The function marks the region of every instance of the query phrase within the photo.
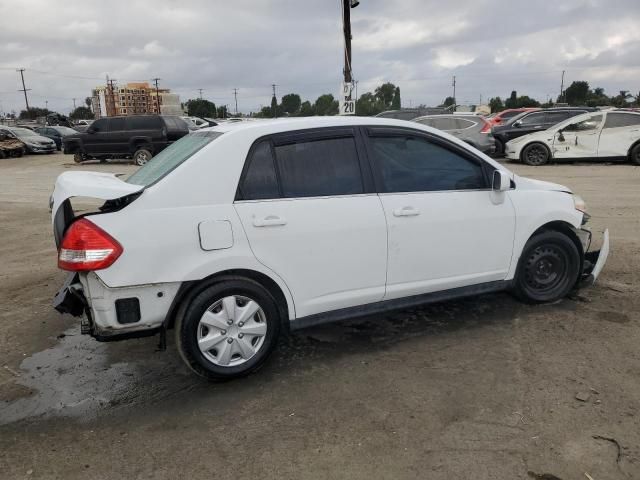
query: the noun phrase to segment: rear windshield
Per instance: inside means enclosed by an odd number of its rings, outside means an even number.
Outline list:
[[[207,131],[194,133],[183,137],[162,151],[129,177],[126,182],[131,184],[140,185],[146,187],[158,181],[205,146],[220,136],[223,132],[217,132]]]

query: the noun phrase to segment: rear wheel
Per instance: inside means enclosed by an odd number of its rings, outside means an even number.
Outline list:
[[[233,277],[207,287],[195,296],[187,306],[183,315],[176,321],[176,343],[183,360],[196,373],[211,380],[223,380],[237,378],[253,372],[263,364],[276,345],[280,329],[281,320],[276,302],[270,293],[258,283],[248,279]]]
[[[546,164],[549,160],[550,155],[549,151],[546,146],[540,143],[532,143],[524,148],[521,154],[521,159],[525,164],[533,166],[538,166]]]
[[[152,157],[152,153],[147,149],[143,148],[137,149],[132,158],[135,164],[139,166],[145,165]]]
[[[638,144],[631,150],[630,155],[630,159],[632,163],[636,165],[640,165],[640,144]]]
[[[82,163],[84,160],[84,155],[82,154],[83,153],[78,151],[74,153],[74,157],[73,158],[75,163]]]
[[[520,258],[515,280],[515,292],[520,299],[528,303],[543,303],[556,301],[567,295],[574,287],[578,279],[580,264],[580,253],[572,240],[562,233],[554,231],[548,231],[536,235],[527,242]]]

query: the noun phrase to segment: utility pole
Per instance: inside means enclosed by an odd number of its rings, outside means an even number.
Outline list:
[[[201,88],[198,89],[199,93],[199,97],[200,99],[204,98],[202,96],[203,89]]]
[[[105,95],[106,116],[115,116],[117,112],[116,113],[115,101],[114,84],[116,81],[116,79],[109,79],[107,76],[107,83],[108,87],[107,88],[108,95]]]
[[[454,74],[452,83],[453,89],[453,110],[455,113],[456,109],[456,77]]]
[[[563,70],[562,73],[561,82],[560,95],[559,100],[562,102],[564,102],[563,94],[564,90],[564,82],[565,70]]]
[[[74,111],[76,108],[76,98],[71,99],[73,100]]]
[[[48,110],[48,100],[45,100],[45,109]]]
[[[359,0],[342,0],[342,11],[344,43],[344,67],[343,71],[345,83],[351,83],[353,79],[352,76],[352,58],[351,43],[352,37],[351,32],[350,9],[357,7],[359,4]]]
[[[152,79],[155,84],[156,94],[156,101],[158,112],[156,113],[160,114],[161,112],[160,100],[159,93],[158,80],[159,82],[160,78],[156,78]]]
[[[233,91],[234,91],[235,107],[235,114],[237,117],[238,113],[237,94],[238,89],[236,88],[234,88]]]
[[[274,101],[275,99],[276,107],[271,109],[273,110],[272,114],[275,119],[277,117],[277,107],[276,84],[272,84],[272,87],[273,95],[271,104],[272,106],[273,107]]]
[[[26,89],[25,84],[23,72],[24,74],[25,69],[23,68],[15,70],[20,73],[23,89],[17,91],[22,91],[24,94],[25,101],[27,113],[29,111],[29,107],[27,95],[27,91],[32,90],[30,89]]]

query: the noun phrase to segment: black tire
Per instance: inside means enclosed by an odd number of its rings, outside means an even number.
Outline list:
[[[75,163],[82,163],[84,160],[85,159],[83,154],[79,151],[76,151],[74,154],[73,158]]]
[[[640,165],[640,143],[633,147],[630,153],[630,157],[631,163],[636,165]]]
[[[565,234],[555,231],[546,231],[532,237],[527,243],[520,258],[514,281],[514,289],[518,298],[527,303],[545,303],[557,301],[567,295],[575,286],[578,279],[581,262],[580,254],[574,242]]]
[[[545,164],[549,162],[550,157],[550,153],[548,148],[544,144],[537,142],[528,145],[522,150],[521,157],[521,161],[526,164],[532,166],[540,166]]]
[[[500,156],[504,155],[505,149],[504,143],[499,139],[496,138],[494,141],[495,141],[495,150],[494,155],[496,156]]]
[[[132,157],[133,161],[136,165],[141,166],[145,165],[153,156],[150,150],[146,148],[138,148],[135,152]]]
[[[276,301],[272,295],[259,283],[243,277],[226,277],[209,286],[205,287],[189,300],[183,314],[176,319],[175,330],[176,345],[182,358],[189,368],[199,375],[211,380],[228,380],[241,377],[250,374],[262,366],[276,346],[281,329],[281,319]],[[218,365],[206,358],[198,345],[198,337],[201,319],[205,312],[223,298],[233,295],[247,297],[257,302],[262,309],[267,329],[263,342],[254,355],[243,363],[239,365],[225,366]]]

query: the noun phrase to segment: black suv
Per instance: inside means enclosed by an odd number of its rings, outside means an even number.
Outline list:
[[[597,109],[589,107],[569,107],[567,108],[555,108],[526,112],[509,119],[505,124],[493,126],[492,131],[496,145],[495,154],[504,154],[504,147],[507,142],[515,138],[520,137],[535,132],[547,129],[567,119],[580,114],[597,110]]]
[[[143,165],[156,154],[175,141],[189,133],[188,125],[179,116],[153,115],[137,115],[135,116],[118,116],[101,118],[93,122],[84,132],[64,137],[64,153],[73,153],[75,162],[79,163],[89,159],[126,158],[132,158],[137,165]]]

